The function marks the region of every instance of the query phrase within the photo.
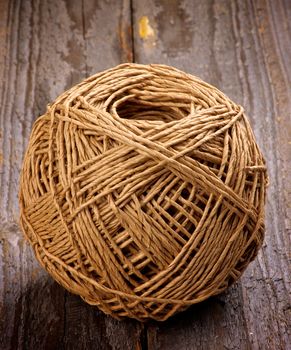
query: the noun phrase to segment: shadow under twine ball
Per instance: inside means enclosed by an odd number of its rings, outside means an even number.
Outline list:
[[[78,294],[89,304],[96,305],[106,313],[118,318],[126,316],[140,320],[152,319],[165,320],[172,315],[223,291],[240,277],[247,266],[255,257],[263,241],[265,192],[268,180],[265,163],[242,107],[234,103],[219,90],[197,78],[174,68],[163,65],[124,64],[92,76],[61,95],[34,124],[22,169],[20,191],[21,225],[34,250],[37,259],[54,279],[72,293]]]

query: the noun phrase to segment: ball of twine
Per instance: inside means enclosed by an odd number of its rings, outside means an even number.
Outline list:
[[[216,88],[191,75],[164,65],[123,64],[91,77],[61,95],[34,124],[22,169],[20,192],[21,225],[39,261],[55,280],[71,292],[78,294],[87,302],[97,306],[106,313],[118,318],[126,316],[141,320],[149,319],[164,320],[175,313],[221,292],[238,279],[249,263],[256,255],[262,243],[264,234],[264,207],[267,178],[265,163],[242,107],[234,103]]]

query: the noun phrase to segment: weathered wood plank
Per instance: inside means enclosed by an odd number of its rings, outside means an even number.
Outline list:
[[[290,342],[290,266],[288,260],[291,224],[290,187],[291,156],[290,147],[290,47],[290,28],[291,8],[287,1],[242,1],[238,2],[220,1],[133,1],[134,37],[134,51],[132,47],[130,5],[129,0],[102,2],[92,0],[43,2],[35,1],[10,2],[2,0],[0,5],[0,63],[1,150],[0,247],[0,342],[2,349],[72,349],[142,349],[287,349]],[[271,179],[267,207],[267,231],[265,244],[258,258],[249,268],[241,280],[229,292],[196,306],[162,324],[153,322],[145,326],[133,321],[118,322],[82,302],[79,298],[64,291],[39,267],[28,245],[24,242],[17,226],[18,212],[17,198],[18,180],[22,157],[33,121],[60,92],[88,75],[121,62],[133,60],[133,50],[136,61],[142,63],[157,62],[171,64],[199,76],[220,88],[236,101],[244,105],[250,117],[260,145],[267,159]],[[144,27],[140,34],[139,23]]]
[[[249,116],[259,143],[266,157],[271,182],[268,193],[266,220],[267,229],[265,243],[256,261],[252,263],[239,283],[235,284],[231,290],[215,299],[210,300],[163,324],[152,323],[148,327],[148,337],[149,349],[285,349],[291,344],[290,331],[290,264],[287,259],[290,254],[290,182],[291,164],[290,81],[290,62],[291,58],[290,31],[290,3],[281,1],[218,1],[214,0],[202,1],[152,1],[133,1],[134,37],[134,50],[136,60],[141,63],[161,63],[170,64],[194,74],[215,85],[237,102],[244,106]]]
[[[291,18],[290,7],[282,1],[257,1],[248,5],[247,11],[251,14],[250,20],[257,29],[253,34],[254,44],[248,56],[244,43],[241,50],[246,53],[247,65],[250,67],[245,79],[251,81],[250,88],[254,113],[250,112],[253,117],[253,124],[263,148],[268,162],[271,184],[268,195],[267,218],[267,234],[265,246],[257,260],[243,280],[244,294],[244,310],[247,322],[253,335],[253,344],[258,348],[264,348],[288,349],[291,345],[291,317],[290,278],[291,274],[290,263],[291,252],[290,248],[291,218],[290,204],[291,192],[291,120],[290,67],[286,64],[291,58],[290,28],[288,24]],[[258,61],[256,72],[252,77],[252,66],[256,64],[256,57]],[[241,22],[244,23],[247,14],[242,13]],[[247,34],[245,29],[244,36],[246,42]]]
[[[140,340],[144,327],[133,321],[118,322],[100,312],[96,308],[86,305],[81,299],[66,292],[51,279],[38,265],[29,246],[23,239],[18,227],[18,179],[21,167],[22,158],[28,139],[33,121],[44,112],[47,104],[55,99],[57,95],[86,76],[124,61],[132,60],[130,5],[128,0],[117,2],[113,0],[104,2],[87,0],[79,1],[10,1],[1,0],[0,5],[0,67],[1,145],[1,171],[0,175],[1,187],[0,210],[1,219],[0,244],[0,349],[137,349],[141,347]]]

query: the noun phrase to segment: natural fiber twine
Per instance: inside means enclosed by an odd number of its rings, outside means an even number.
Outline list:
[[[267,178],[265,163],[242,107],[234,103],[217,89],[195,77],[168,66],[124,64],[93,76],[61,95],[34,124],[23,165],[20,193],[21,225],[43,267],[66,289],[81,296],[85,301],[116,317],[126,316],[142,320],[150,318],[164,320],[189,306],[221,292],[238,279],[251,260],[255,258],[264,236],[264,207]]]

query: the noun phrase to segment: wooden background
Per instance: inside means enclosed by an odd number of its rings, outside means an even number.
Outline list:
[[[9,1],[0,0],[0,108],[1,112],[0,157],[1,166],[0,231],[0,349],[9,349],[149,349],[203,349],[291,349],[290,324],[291,305],[290,299],[291,163],[291,96],[290,91],[291,69],[291,0],[228,0],[181,1],[153,0],[98,0]],[[220,88],[234,100],[244,106],[249,116],[260,146],[267,160],[271,184],[268,191],[266,218],[267,229],[265,243],[256,261],[251,264],[241,280],[226,293],[189,309],[164,323],[153,322],[142,324],[131,320],[119,322],[89,306],[57,285],[39,266],[18,228],[18,206],[17,202],[18,182],[22,159],[33,121],[45,111],[46,105],[65,89],[91,74],[125,61],[144,63],[164,63],[173,65],[196,75]]]

